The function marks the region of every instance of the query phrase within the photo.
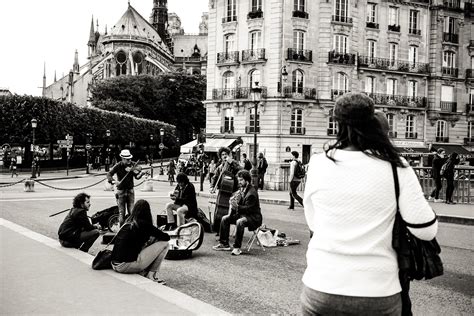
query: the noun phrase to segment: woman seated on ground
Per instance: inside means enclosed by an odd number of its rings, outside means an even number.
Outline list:
[[[115,271],[121,273],[139,273],[156,282],[165,284],[164,280],[158,278],[158,273],[160,266],[168,251],[168,241],[170,238],[168,234],[164,233],[153,225],[152,216],[149,203],[145,200],[137,201],[132,210],[132,214],[117,234],[114,244],[112,255],[112,266]]]

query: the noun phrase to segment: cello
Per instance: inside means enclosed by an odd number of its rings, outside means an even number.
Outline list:
[[[230,199],[234,191],[235,185],[235,177],[233,173],[229,170],[230,166],[228,162],[225,162],[216,184],[220,188],[217,196],[212,230],[219,233],[220,228],[220,224],[223,216],[229,214]]]

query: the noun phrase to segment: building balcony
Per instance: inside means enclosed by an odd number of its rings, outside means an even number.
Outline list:
[[[299,50],[291,48],[288,48],[288,52],[287,59],[290,61],[297,61],[308,62],[312,62],[312,50]]]
[[[220,133],[224,134],[225,133],[234,133],[234,126],[221,126],[220,131]]]
[[[237,20],[237,16],[233,15],[235,16],[227,16],[222,18],[222,23],[236,22]]]
[[[473,146],[474,144],[474,137],[465,137],[464,140],[464,145],[466,145]]]
[[[255,132],[254,133],[255,127],[253,126],[246,126],[245,129],[245,133],[248,134],[254,134]],[[256,133],[260,133],[260,128],[261,127],[257,126],[256,131]]]
[[[379,29],[379,24],[374,22],[366,22],[366,27],[369,28],[375,29]]]
[[[300,87],[292,86],[284,86],[282,91],[279,90],[284,98],[302,99],[307,100],[316,100],[317,98],[317,93],[315,88]]]
[[[448,1],[444,1],[442,7],[447,10],[453,10],[457,11],[461,10],[461,1],[459,0],[450,0]]]
[[[466,1],[464,4],[464,9],[465,15],[466,17],[470,17],[474,16],[474,4]]]
[[[409,34],[416,35],[422,36],[421,35],[421,30],[419,29],[415,29],[409,28]]]
[[[352,24],[353,22],[353,21],[352,17],[343,16],[337,15],[332,15],[332,22],[337,22],[341,23]]]
[[[330,136],[336,136],[337,134],[337,129],[332,128],[328,128],[327,131],[327,135]]]
[[[424,63],[412,62],[397,60],[383,58],[379,58],[366,56],[358,56],[358,68],[371,68],[390,71],[397,71],[404,72],[425,74],[429,74],[429,63]]]
[[[305,135],[306,130],[305,127],[290,127],[290,134],[293,135]]]
[[[238,87],[237,99],[250,99],[252,98],[250,93],[251,93],[252,88],[248,87],[240,87],[239,89]],[[261,97],[262,99],[267,98],[267,87],[263,86],[260,86],[258,87],[262,89],[261,93]]]
[[[221,100],[242,99],[249,99],[251,98],[250,94],[251,90],[251,88],[247,87],[239,87],[241,88],[221,89],[213,89],[213,95],[212,99],[215,100]],[[267,98],[267,87],[259,87],[262,89],[262,93],[261,97],[263,98]]]
[[[346,90],[332,89],[331,92],[331,100],[335,100],[340,96],[345,95],[343,94],[351,92],[350,90]]]
[[[397,138],[397,132],[395,131],[389,131],[388,134],[389,137],[392,138]]]
[[[444,32],[443,35],[443,41],[446,42],[458,44],[459,42],[459,34],[452,33],[448,33]]]
[[[400,25],[393,24],[395,25],[388,25],[388,31],[396,32],[400,32]]]
[[[448,143],[449,141],[449,137],[440,137],[436,136],[435,139],[436,142]]]
[[[330,51],[328,54],[328,63],[343,64],[351,65],[355,65],[356,59],[356,54],[345,53],[341,53],[334,51]]]
[[[406,132],[405,134],[405,138],[408,139],[417,139],[417,135],[418,136],[416,132]]]
[[[373,99],[374,103],[378,105],[385,105],[392,106],[405,107],[426,108],[427,106],[427,98],[418,96],[417,97],[398,95],[385,94],[375,93],[369,93],[368,96]]]
[[[263,18],[263,11],[260,9],[257,10],[248,12],[247,19],[250,19]]]
[[[242,62],[247,62],[262,61],[266,61],[265,54],[265,48],[261,48],[259,49],[247,50],[243,50],[242,53]]]
[[[466,104],[466,114],[469,115],[474,115],[474,104],[468,104],[470,103]]]
[[[445,112],[452,113],[456,113],[457,111],[457,104],[456,102],[452,102],[440,101],[440,111]]]
[[[307,12],[301,11],[293,11],[292,16],[298,18],[308,19],[309,18],[309,14]]]
[[[473,79],[474,77],[474,73],[473,69],[466,69],[466,79]]]
[[[445,75],[455,77],[459,76],[458,75],[458,68],[448,67],[442,67],[442,74]]]
[[[237,51],[234,51],[230,52],[226,52],[218,53],[217,56],[217,65],[226,64],[238,64],[239,62],[239,52]]]

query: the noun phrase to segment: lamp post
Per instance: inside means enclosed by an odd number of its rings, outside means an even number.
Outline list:
[[[109,150],[110,152],[109,143],[111,133],[109,129],[107,129],[106,132],[106,141],[107,139],[106,146],[106,150],[105,167],[105,171],[109,171],[109,163],[110,165],[109,156]]]
[[[279,85],[279,91],[280,93],[284,93],[283,81],[284,82],[286,82],[288,77],[288,73],[286,69],[286,67],[285,65],[281,67],[280,74],[280,82],[278,83]]]
[[[163,150],[164,146],[163,142],[164,132],[165,132],[163,128],[160,128],[160,146],[159,144],[160,152],[160,175],[162,175],[164,174],[163,165]]]
[[[153,147],[153,141],[154,135],[152,134],[150,134],[150,160],[149,165],[150,163],[150,175],[153,180],[153,178]]]
[[[90,133],[86,133],[86,143],[85,147],[86,151],[86,174],[89,174],[90,172],[90,150],[91,144],[92,134]]]
[[[258,190],[258,181],[257,158],[257,129],[258,119],[257,121],[258,113],[258,105],[261,99],[262,89],[258,86],[258,82],[255,82],[255,86],[251,88],[251,98],[254,103],[254,128],[253,161],[253,165],[251,171],[252,183],[256,190]]]
[[[34,117],[31,121],[32,133],[32,171],[31,178],[36,178],[36,169],[34,156],[35,150],[35,130],[37,126],[37,121]]]

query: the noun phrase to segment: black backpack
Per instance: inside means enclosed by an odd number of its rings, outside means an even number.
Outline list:
[[[296,164],[294,172],[294,176],[299,179],[303,179],[306,175],[306,172],[304,167],[300,161],[296,160],[297,164]]]

